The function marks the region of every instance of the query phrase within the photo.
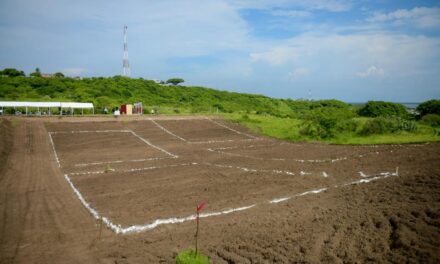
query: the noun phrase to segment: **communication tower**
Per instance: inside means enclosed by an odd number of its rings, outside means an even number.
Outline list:
[[[125,76],[130,77],[131,73],[130,74],[130,69],[128,57],[128,53],[127,36],[127,27],[128,26],[124,25],[124,37],[123,54],[123,76]]]

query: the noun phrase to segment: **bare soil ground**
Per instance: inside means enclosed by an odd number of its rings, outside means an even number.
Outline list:
[[[97,118],[0,118],[0,263],[173,263],[177,252],[193,247],[195,223],[190,217],[199,201],[207,202],[203,213],[215,215],[201,219],[200,244],[201,250],[215,263],[346,263],[409,262],[440,263],[440,144],[369,146],[341,146],[284,142],[255,135],[236,124],[200,117],[115,119]],[[117,234],[105,224],[102,229],[71,187],[78,191],[88,206],[120,228],[150,225],[159,219],[165,220],[180,219],[181,223],[158,225],[139,233]]]

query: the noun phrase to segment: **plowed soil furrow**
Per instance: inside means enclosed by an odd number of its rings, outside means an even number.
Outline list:
[[[84,229],[90,233],[96,230],[93,221],[88,214],[73,195],[56,166],[48,140],[47,131],[41,122],[26,121],[14,129],[14,144],[8,160],[8,166],[2,173],[3,180],[0,187],[2,196],[0,207],[3,216],[0,220],[1,224],[1,263],[53,263],[60,259],[64,262],[76,263],[82,259],[93,259],[89,254],[76,255],[71,249],[80,246],[87,250],[87,245],[93,241],[93,236],[79,232]]]

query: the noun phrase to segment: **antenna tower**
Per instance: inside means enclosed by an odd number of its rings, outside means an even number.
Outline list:
[[[123,76],[131,77],[129,76],[131,75],[130,70],[128,57],[128,53],[127,36],[127,27],[128,26],[124,25],[124,37],[123,54]]]

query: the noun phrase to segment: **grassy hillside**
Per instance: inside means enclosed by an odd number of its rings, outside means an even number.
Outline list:
[[[272,98],[261,95],[246,94],[223,91],[200,87],[176,86],[161,85],[149,80],[128,78],[119,76],[107,78],[85,78],[81,80],[69,78],[48,78],[19,76],[15,77],[8,77],[2,76],[0,80],[0,100],[59,101],[94,102],[96,113],[101,113],[104,108],[111,109],[124,103],[142,102],[147,112],[155,106],[161,114],[196,113],[215,113],[224,114],[228,119],[239,122],[266,135],[289,140],[323,141],[330,143],[355,144],[380,143],[395,143],[436,141],[440,140],[439,123],[440,117],[436,110],[428,110],[427,117],[416,122],[416,117],[408,113],[401,105],[387,102],[370,102],[361,109],[356,108],[344,102],[333,100],[310,101]],[[433,100],[433,104],[435,109],[440,104],[439,100]]]
[[[68,78],[9,77],[0,77],[0,100],[25,100],[38,101],[42,100],[49,101],[53,100],[85,102],[93,102],[97,110],[106,107],[110,109],[123,103],[143,102],[144,106],[159,106],[165,109],[169,109],[195,113],[202,112],[226,112],[247,111],[264,112],[279,115],[288,115],[291,110],[283,100],[279,100],[260,95],[252,95],[229,92],[199,87],[173,86],[160,85],[152,81],[140,79],[132,79],[118,76],[110,78],[86,78],[79,80]]]

